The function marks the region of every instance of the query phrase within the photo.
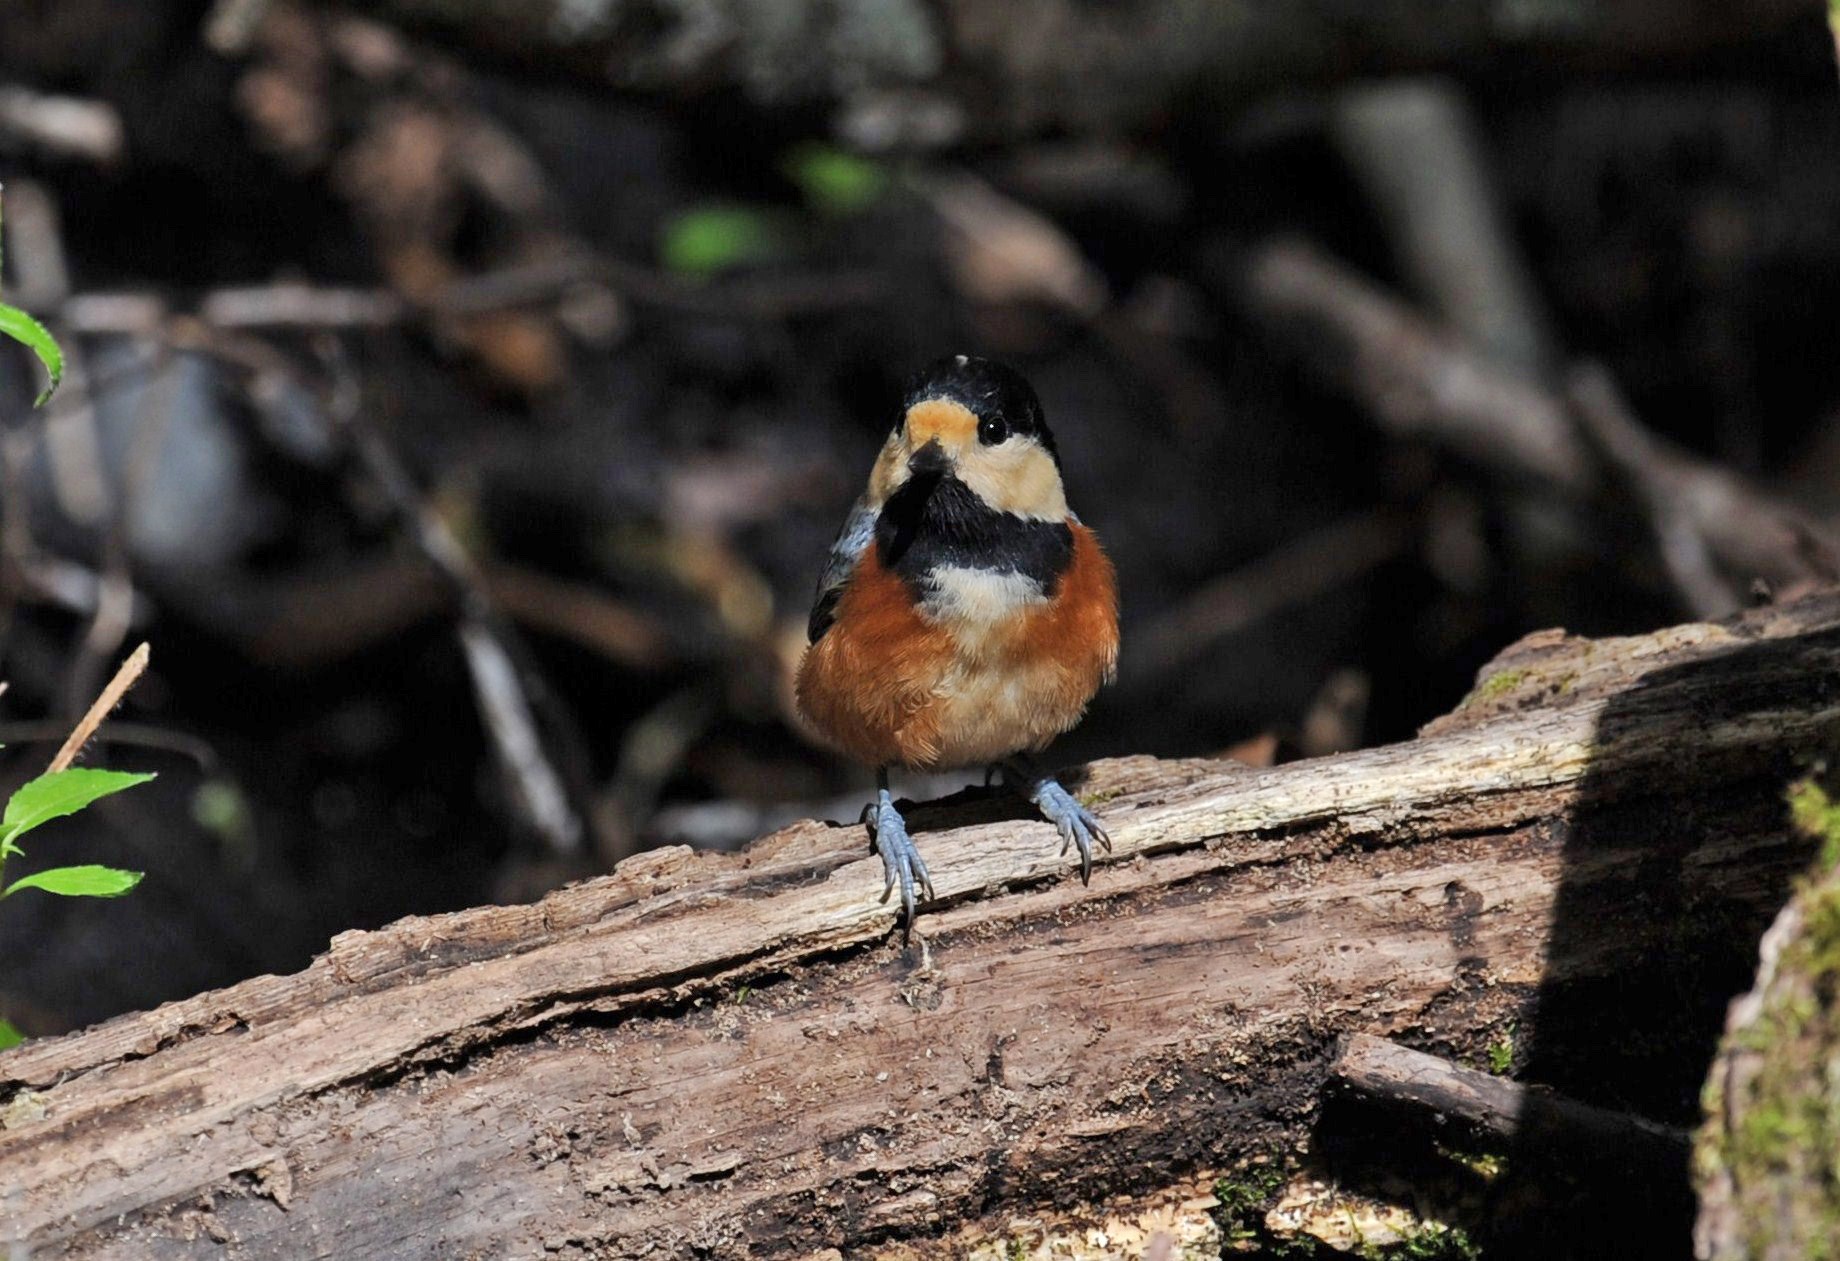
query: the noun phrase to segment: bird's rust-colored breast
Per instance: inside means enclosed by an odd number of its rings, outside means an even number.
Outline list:
[[[1031,607],[1025,614],[1026,624],[1019,638],[1022,652],[1059,663],[1069,669],[1084,690],[1078,704],[1083,708],[1098,687],[1114,676],[1119,648],[1118,601],[1114,568],[1091,530],[1077,521],[1069,521],[1073,542],[1072,558],[1051,600],[1044,606]]]
[[[837,749],[870,765],[902,764],[921,767],[977,764],[1043,746],[1078,721],[1093,694],[1114,674],[1118,651],[1117,600],[1113,568],[1089,529],[1070,521],[1074,544],[1071,560],[1049,600],[1019,607],[1012,622],[999,628],[981,627],[975,639],[950,623],[930,621],[917,607],[909,587],[882,566],[872,547],[864,553],[837,606],[835,623],[807,652],[797,679],[798,706]]]
[[[953,654],[950,634],[924,620],[903,580],[882,566],[873,545],[864,551],[839,599],[831,628],[806,651],[796,682],[798,707],[826,739],[847,755],[872,765],[928,763],[937,753],[936,691]]]

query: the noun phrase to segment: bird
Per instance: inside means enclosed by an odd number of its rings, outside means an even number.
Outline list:
[[[1059,453],[1036,392],[1018,371],[992,359],[957,354],[931,362],[912,377],[867,482],[836,536],[817,586],[795,684],[796,707],[830,747],[875,769],[877,790],[861,819],[884,866],[883,903],[899,885],[906,933],[911,933],[918,889],[935,898],[930,874],[888,786],[891,768],[926,770],[983,766],[1027,799],[1060,832],[1062,857],[1077,846],[1082,882],[1090,881],[1095,841],[1110,851],[1111,839],[1092,811],[1036,763],[1033,756],[1080,720],[1098,689],[1115,677],[1120,645],[1115,570],[1093,531],[1068,507]]]

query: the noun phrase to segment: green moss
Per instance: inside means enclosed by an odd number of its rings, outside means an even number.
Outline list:
[[[1799,931],[1784,945],[1756,1019],[1733,1035],[1732,1050],[1754,1058],[1755,1067],[1742,1078],[1742,1096],[1724,1099],[1722,1074],[1714,1073],[1704,1097],[1712,1121],[1694,1154],[1702,1179],[1721,1167],[1729,1173],[1747,1229],[1746,1248],[1757,1255],[1793,1242],[1799,1256],[1840,1261],[1840,1088],[1824,1070],[1840,1040],[1840,873],[1840,808],[1813,778],[1792,785],[1785,797],[1795,828],[1821,843],[1818,863],[1794,894],[1802,917]],[[1732,1115],[1728,1129],[1717,1119]]]
[[[1806,935],[1807,965],[1813,978],[1828,982],[1840,975],[1840,887],[1829,885],[1809,893],[1804,913],[1804,931]]]
[[[1798,830],[1821,842],[1819,861],[1822,870],[1831,870],[1840,865],[1840,805],[1836,805],[1825,790],[1812,779],[1803,779],[1790,786],[1787,795],[1792,820]]]
[[[1498,1038],[1490,1043],[1487,1049],[1487,1059],[1489,1071],[1494,1075],[1501,1076],[1507,1075],[1512,1067],[1515,1048],[1513,1029],[1511,1024]]]
[[[1436,1223],[1428,1223],[1401,1241],[1381,1247],[1364,1247],[1360,1255],[1370,1261],[1481,1261],[1483,1251],[1467,1232],[1460,1227]]]
[[[1286,1171],[1279,1162],[1256,1162],[1243,1167],[1235,1176],[1217,1181],[1214,1188],[1217,1204],[1214,1216],[1228,1242],[1257,1238],[1262,1234],[1264,1213],[1277,1198],[1286,1181]]]
[[[1279,1234],[1267,1227],[1265,1217],[1287,1185],[1292,1171],[1282,1159],[1257,1159],[1214,1185],[1217,1206],[1214,1213],[1226,1246],[1223,1255],[1255,1255],[1265,1261],[1323,1261],[1348,1254],[1307,1233]],[[1356,1228],[1356,1255],[1369,1261],[1481,1261],[1481,1248],[1462,1227],[1434,1221],[1419,1221],[1406,1236],[1387,1243],[1363,1243]],[[1502,1160],[1494,1156],[1475,1156],[1471,1166],[1491,1177],[1500,1172]],[[1349,1225],[1356,1226],[1350,1213]]]
[[[1078,799],[1082,805],[1089,809],[1094,809],[1120,796],[1122,790],[1114,789],[1108,789],[1081,794]]]
[[[1485,1182],[1494,1182],[1505,1172],[1508,1163],[1506,1157],[1499,1153],[1460,1150],[1439,1144],[1437,1148],[1440,1155],[1474,1174]]]
[[[1523,669],[1512,669],[1499,672],[1480,682],[1463,702],[1463,706],[1494,700],[1514,690],[1529,677],[1530,671]]]
[[[1007,1261],[1025,1261],[1027,1254],[1027,1245],[1021,1238],[1012,1238],[1006,1248],[1006,1255]]]

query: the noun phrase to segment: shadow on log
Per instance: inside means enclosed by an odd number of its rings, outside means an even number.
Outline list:
[[[529,906],[483,908],[343,935],[303,973],[264,978],[0,1055],[0,1238],[73,1258],[214,1255],[231,1239],[239,1257],[596,1256],[787,1257],[949,1237],[1030,1212],[1148,1191],[1293,1148],[1309,1133],[1337,1037],[1363,1031],[1469,1059],[1510,1024],[1528,1034],[1527,1076],[1589,1101],[1679,1124],[1704,1073],[1725,1000],[1747,984],[1757,940],[1810,851],[1789,825],[1782,794],[1799,761],[1829,750],[1840,730],[1840,596],[1616,641],[1532,636],[1488,668],[1466,704],[1411,743],[1260,771],[1217,762],[1129,758],[1093,765],[1086,779],[1117,844],[1088,889],[1072,878],[1050,827],[1023,819],[1001,798],[974,791],[911,815],[941,893],[904,952],[859,829],[803,823],[731,856],[658,851]]]

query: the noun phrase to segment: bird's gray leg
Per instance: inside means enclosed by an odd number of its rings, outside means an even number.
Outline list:
[[[865,807],[863,820],[868,826],[873,848],[882,858],[885,874],[885,885],[882,901],[887,900],[897,883],[900,887],[905,918],[904,937],[910,934],[916,907],[916,883],[929,900],[935,897],[927,868],[908,832],[904,819],[896,807],[889,788],[887,768],[877,770],[877,800]]]
[[[1082,883],[1089,883],[1092,861],[1092,844],[1095,839],[1109,852],[1112,848],[1109,836],[1093,814],[1051,776],[1041,772],[1026,756],[1018,755],[1003,764],[1006,780],[1036,806],[1047,820],[1055,825],[1063,840],[1062,855],[1072,846],[1077,846],[1080,855]]]

